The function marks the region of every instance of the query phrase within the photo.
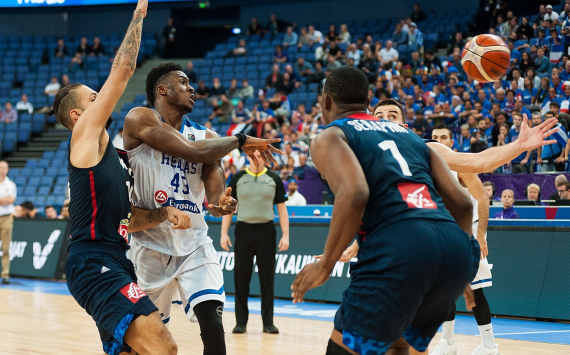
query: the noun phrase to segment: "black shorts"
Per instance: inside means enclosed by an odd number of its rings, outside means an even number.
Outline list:
[[[157,310],[155,306],[136,283],[137,279],[133,265],[126,257],[126,251],[123,247],[107,243],[94,242],[71,244],[69,256],[66,263],[66,274],[67,284],[71,294],[79,304],[95,321],[98,328],[105,353],[111,355],[131,350],[129,346],[123,342],[123,337],[130,324],[137,316],[142,315],[146,316]]]
[[[358,353],[384,354],[393,342],[402,337],[418,351],[424,351],[442,323],[446,320],[456,301],[475,276],[479,262],[479,247],[477,242],[461,230],[457,224],[443,221],[412,220],[389,225],[374,235],[367,235],[365,240],[361,243],[357,262],[351,266],[351,284],[344,293],[341,305],[335,317],[335,329],[343,333],[343,343]]]

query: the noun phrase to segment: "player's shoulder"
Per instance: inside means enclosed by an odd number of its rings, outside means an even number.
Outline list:
[[[142,124],[149,123],[155,123],[161,121],[160,116],[156,111],[150,108],[144,107],[135,107],[128,112],[125,118],[125,125],[133,124],[137,126],[137,127]]]

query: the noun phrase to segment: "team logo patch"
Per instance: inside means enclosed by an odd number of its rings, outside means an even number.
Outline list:
[[[120,289],[119,292],[123,294],[126,297],[133,303],[137,303],[141,298],[146,296],[145,292],[135,283],[133,282],[129,284]]]
[[[166,192],[162,190],[157,190],[154,195],[155,201],[162,205],[163,204],[167,201],[168,197],[168,196]]]
[[[195,141],[195,135],[193,134],[188,134],[188,139],[191,141]]]
[[[437,205],[433,201],[425,184],[407,183],[398,183],[398,188],[402,196],[403,200],[407,203],[409,208],[436,209],[437,209]]]

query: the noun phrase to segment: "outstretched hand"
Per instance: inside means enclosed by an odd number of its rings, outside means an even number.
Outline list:
[[[218,213],[221,215],[229,215],[234,213],[236,209],[237,204],[237,200],[234,199],[231,195],[232,188],[229,186],[219,198],[218,205],[208,204],[209,209]]]
[[[282,141],[278,138],[270,139],[263,139],[247,136],[246,142],[242,147],[242,149],[253,161],[257,165],[257,160],[255,156],[255,151],[259,151],[261,157],[267,166],[270,166],[272,162],[277,165],[278,163],[273,156],[273,152],[282,155],[285,153],[271,145],[275,143]]]
[[[555,118],[551,118],[545,121],[536,127],[530,128],[528,125],[528,118],[526,114],[523,114],[523,121],[517,141],[521,146],[522,150],[526,151],[534,149],[544,145],[556,143],[556,139],[544,140],[549,137],[554,133],[558,131],[558,128],[551,129],[559,121]]]
[[[136,12],[140,12],[143,18],[146,17],[148,5],[148,0],[138,0],[137,6],[135,10],[135,14]]]

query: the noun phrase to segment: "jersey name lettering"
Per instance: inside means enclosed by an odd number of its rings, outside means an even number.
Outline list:
[[[170,155],[163,153],[162,158],[161,165],[168,165],[175,169],[179,169],[181,173],[185,173],[194,174],[197,172],[197,168],[198,164],[196,163],[189,163],[179,158],[175,157],[171,157]]]
[[[353,126],[355,130],[359,132],[362,131],[379,131],[387,133],[389,132],[400,133],[409,133],[409,131],[397,124],[390,121],[382,120],[384,121],[360,120],[353,120],[347,122],[348,125]]]

